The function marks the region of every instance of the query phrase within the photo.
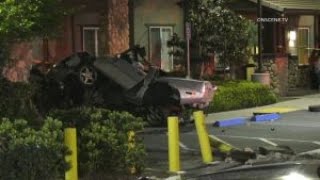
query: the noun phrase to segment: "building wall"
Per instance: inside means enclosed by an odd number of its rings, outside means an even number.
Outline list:
[[[4,68],[2,74],[10,80],[14,82],[23,81],[27,81],[29,74],[29,70],[31,69],[32,65],[43,62],[49,62],[53,63],[66,57],[72,53],[72,47],[70,26],[68,26],[70,19],[66,18],[63,23],[63,28],[56,38],[50,39],[47,41],[41,38],[36,38],[28,42],[24,42],[12,45],[8,64]]]
[[[294,56],[289,57],[289,75],[288,79],[289,83],[289,89],[302,88],[309,88],[310,86],[311,81],[310,76],[310,67],[307,65],[300,65],[299,62],[298,58],[296,55],[297,50],[295,49],[293,50],[293,54]],[[314,20],[314,16],[303,16],[303,15],[299,17],[298,21],[295,26],[295,28],[302,27],[309,27],[310,29],[310,36],[309,47],[312,47],[311,48],[315,47],[315,33],[314,29],[315,27]],[[292,48],[290,48],[291,50],[292,52]]]
[[[148,35],[148,25],[173,25],[173,32],[178,34],[179,37],[184,38],[184,18],[183,9],[176,4],[180,0],[135,0],[134,3],[134,43],[146,47],[147,53],[149,58]]]
[[[71,19],[70,17],[66,17],[63,23],[63,29],[60,33],[56,38],[50,38],[48,41],[47,48],[46,46],[42,47],[44,48],[44,56],[42,61],[46,61],[52,63],[56,63],[70,55],[73,51],[72,44],[72,34]]]
[[[120,53],[129,48],[129,0],[108,0],[108,9],[106,19],[106,36],[107,40],[106,43],[107,53],[113,55]]]
[[[100,26],[100,22],[101,18],[98,12],[85,12],[83,13],[75,14],[74,17],[73,24],[74,42],[74,51],[76,52],[80,52],[83,50],[82,45],[82,27],[87,26],[101,27]]]
[[[128,0],[110,0],[106,1],[96,0],[91,0],[85,7],[80,9],[77,13],[72,16],[66,17],[62,24],[62,30],[55,38],[45,39],[39,38],[31,42],[25,42],[12,45],[12,48],[10,57],[10,61],[1,73],[11,81],[27,81],[29,75],[29,71],[33,64],[44,62],[55,63],[69,56],[73,53],[82,51],[82,26],[97,26],[102,28],[104,32],[102,36],[103,40],[103,47],[106,54],[114,54],[119,53],[129,48],[129,33]],[[79,1],[73,0],[69,0],[69,6],[76,7],[80,6]]]
[[[288,58],[287,56],[277,55],[272,55],[268,57],[267,56],[263,57],[263,65],[267,72],[269,72],[271,81],[270,87],[274,90],[275,93],[279,95],[284,96],[287,94],[289,84],[288,83]]]

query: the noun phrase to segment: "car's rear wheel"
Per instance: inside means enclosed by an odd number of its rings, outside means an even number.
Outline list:
[[[187,124],[192,123],[194,122],[193,113],[194,109],[192,108],[184,108],[182,111],[181,115],[180,116],[180,120],[181,124]]]
[[[161,107],[151,106],[146,108],[145,116],[145,120],[146,120],[149,126],[165,126],[166,124],[166,116],[164,112]]]
[[[145,112],[144,113],[145,119],[147,122],[149,126],[156,127],[166,127],[167,125],[167,118],[170,116],[174,116],[178,117],[179,123],[182,126],[187,124],[190,123],[190,116],[186,115],[182,112],[180,108],[173,108],[175,107],[168,108],[168,106],[164,107],[160,106],[149,106],[151,107],[147,107]]]

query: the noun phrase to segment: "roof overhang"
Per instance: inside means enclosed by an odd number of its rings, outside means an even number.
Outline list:
[[[320,0],[302,0],[304,1],[298,0],[261,0],[261,2],[262,6],[281,12],[288,14],[320,14]],[[257,3],[257,0],[248,0],[254,3]]]

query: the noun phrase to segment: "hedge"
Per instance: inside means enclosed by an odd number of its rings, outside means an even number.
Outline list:
[[[0,76],[0,100],[1,98],[0,105],[0,118],[4,117],[12,119],[24,119],[35,122],[38,120],[39,116],[36,109],[33,105],[32,99],[34,95],[36,88],[30,84],[21,82],[11,82],[4,78],[5,77]]]
[[[0,120],[0,179],[12,180],[19,179],[28,179],[32,180],[43,179],[53,180],[60,179],[64,179],[64,175],[69,166],[65,160],[65,156],[68,152],[63,142],[64,137],[63,136],[62,123],[59,121],[48,117],[41,128],[39,129],[32,128],[25,120],[14,120],[4,119]]]
[[[131,148],[128,139],[128,133],[132,131],[136,132],[142,130],[143,126],[143,122],[141,118],[137,118],[126,112],[119,112],[98,108],[81,108],[77,108],[66,111],[64,110],[56,110],[50,113],[50,116],[61,119],[67,127],[71,125],[77,127],[78,132],[79,170],[81,177],[90,177],[94,180],[97,175],[102,174],[105,176],[116,175],[114,176],[129,174],[130,168],[135,167],[136,171],[139,172],[143,171],[146,156],[144,146],[141,140],[135,138],[135,145]]]
[[[218,89],[208,109],[208,112],[219,112],[247,108],[254,107],[271,104],[277,102],[277,97],[273,91],[268,87],[257,83],[245,81],[239,82],[228,82],[218,85]]]
[[[78,161],[80,177],[87,179],[99,179],[99,177],[110,177],[110,179],[122,179],[130,176],[131,171],[134,167],[137,173],[141,172],[144,168],[146,154],[142,141],[136,137],[129,141],[128,136],[131,131],[137,132],[143,129],[143,121],[126,112],[119,112],[95,108],[77,108],[69,111],[59,110],[49,113],[55,118],[47,117],[42,124],[36,126],[29,124],[27,120],[14,120],[6,118],[0,119],[0,179],[28,179],[32,180],[43,179],[64,179],[65,171],[69,168],[69,164],[65,161],[64,157],[71,152],[64,146],[64,136],[63,129],[67,127],[76,127],[78,135]]]

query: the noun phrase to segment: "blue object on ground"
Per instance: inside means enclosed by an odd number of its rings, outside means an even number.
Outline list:
[[[242,117],[237,118],[229,119],[217,121],[212,125],[215,126],[220,127],[224,127],[233,126],[246,124],[246,118]]]
[[[253,116],[252,121],[258,122],[269,121],[277,120],[281,118],[281,116],[280,115],[276,113],[273,113],[271,114],[257,115]]]

